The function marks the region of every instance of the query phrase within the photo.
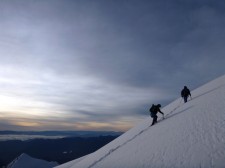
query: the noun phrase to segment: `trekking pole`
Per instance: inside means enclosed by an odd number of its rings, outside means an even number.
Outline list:
[[[183,98],[181,98],[180,103],[181,104],[183,100]]]
[[[180,101],[178,107],[182,102],[183,98],[180,98]]]

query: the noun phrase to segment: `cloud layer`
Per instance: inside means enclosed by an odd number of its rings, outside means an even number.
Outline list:
[[[224,46],[225,42],[225,3],[221,1],[199,0],[187,1],[175,0],[166,2],[162,0],[156,1],[145,0],[141,2],[136,0],[127,1],[101,0],[89,1],[73,0],[22,1],[16,0],[10,1],[2,0],[0,4],[0,55],[1,59],[0,66],[0,121],[2,125],[0,129],[42,130],[53,129],[60,129],[125,130],[147,116],[150,104],[159,102],[164,105],[179,96],[180,89],[187,84],[191,90],[206,82],[224,74],[225,50]]]

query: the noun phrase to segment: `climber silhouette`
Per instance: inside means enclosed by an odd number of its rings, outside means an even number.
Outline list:
[[[162,114],[164,119],[164,113],[160,110],[161,104],[155,105],[153,103],[150,109],[149,108],[150,114],[153,119],[151,126],[155,124],[156,122],[157,124],[157,118],[158,118],[157,114],[158,112]]]
[[[189,95],[191,98],[191,95],[190,90],[186,87],[188,86],[184,86],[184,87],[181,92],[181,96],[184,100],[184,103],[186,103],[188,99]]]

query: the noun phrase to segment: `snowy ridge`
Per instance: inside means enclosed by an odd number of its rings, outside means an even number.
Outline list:
[[[88,168],[91,168],[99,162],[100,162],[105,158],[111,154],[113,152],[114,152],[120,148],[136,138],[137,137],[141,135],[143,133],[148,130],[150,126],[148,127],[147,127],[139,132],[139,133],[133,136],[133,137],[126,141],[122,144],[117,146],[116,148],[112,149],[106,154],[98,160],[91,164]],[[165,119],[166,118],[171,114],[178,108],[179,108],[180,104],[180,102],[177,107],[176,107],[169,113],[165,115]],[[157,121],[159,122],[164,119],[161,118]]]
[[[151,127],[150,126],[152,119],[148,117],[141,123],[99,150],[80,159],[69,162],[71,164],[66,164],[56,167],[59,168],[137,168],[162,167],[181,168],[210,167],[225,167],[225,75],[219,78],[210,82],[191,92],[192,94],[192,100],[184,104],[181,98],[179,98],[162,109],[165,114],[166,119]]]
[[[50,162],[43,160],[38,159],[30,157],[29,155],[22,153],[24,154],[22,154],[11,162],[7,167],[8,168],[51,168],[58,165],[58,163],[56,162]]]

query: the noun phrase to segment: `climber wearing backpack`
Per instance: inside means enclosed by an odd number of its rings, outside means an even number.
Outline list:
[[[181,92],[181,96],[184,100],[184,103],[186,103],[189,96],[191,97],[191,95],[190,90],[186,87],[188,86],[184,86],[184,87]]]
[[[161,104],[155,105],[153,103],[150,109],[149,108],[150,114],[153,119],[151,126],[155,124],[156,122],[157,124],[157,118],[158,118],[157,114],[158,112],[162,114],[164,119],[164,113],[160,110]]]

